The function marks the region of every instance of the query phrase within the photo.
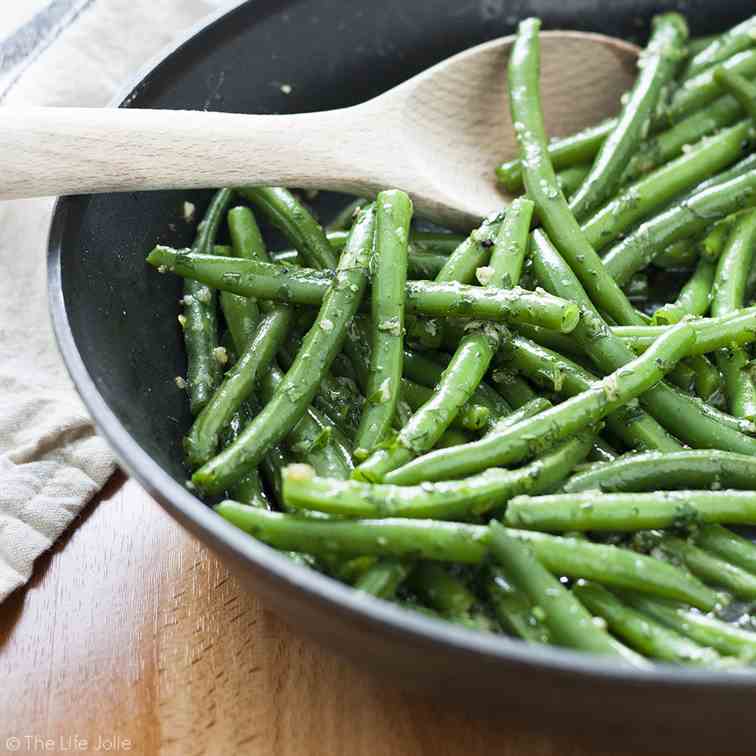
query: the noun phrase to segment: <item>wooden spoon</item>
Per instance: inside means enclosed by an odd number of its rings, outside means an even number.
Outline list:
[[[498,162],[517,155],[508,106],[505,73],[513,36],[478,45],[446,60],[380,96],[358,106],[324,112],[289,115],[245,115],[194,111],[52,108],[22,109],[2,108],[0,119],[0,198],[122,191],[250,185],[274,185],[326,189],[372,197],[383,188],[402,188],[411,195],[418,213],[445,225],[468,228],[508,199],[496,186],[493,171]],[[541,91],[549,135],[564,135],[618,112],[620,97],[635,80],[638,47],[611,37],[579,32],[544,32],[542,38]]]

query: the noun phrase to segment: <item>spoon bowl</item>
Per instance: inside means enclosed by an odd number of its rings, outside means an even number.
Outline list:
[[[511,198],[494,182],[493,169],[500,162],[516,157],[517,145],[507,99],[507,64],[514,37],[509,36],[477,46],[448,59],[360,108],[374,107],[385,113],[398,109],[393,129],[406,139],[402,155],[412,166],[416,182],[410,191],[420,212],[454,226],[473,224]],[[553,31],[541,33],[541,90],[546,128],[549,136],[564,136],[616,114],[620,108],[620,97],[631,87],[635,78],[639,47],[605,35],[579,32]]]
[[[251,185],[277,185],[340,191],[370,197],[385,188],[401,188],[411,195],[418,213],[445,226],[467,228],[508,201],[496,187],[493,170],[497,162],[515,156],[516,148],[506,95],[506,63],[514,37],[510,36],[479,45],[448,59],[383,94],[356,107],[293,115],[249,115],[188,111],[48,108],[4,110],[0,130],[0,198],[43,196],[60,194]],[[602,34],[554,31],[542,33],[542,94],[547,128],[552,135],[564,134],[618,112],[620,96],[630,87],[635,75],[638,47]]]

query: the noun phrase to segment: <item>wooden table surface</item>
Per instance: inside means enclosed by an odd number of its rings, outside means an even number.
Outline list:
[[[239,585],[214,555],[176,524],[136,483],[118,474],[82,517],[82,521],[47,555],[38,560],[33,581],[0,606],[0,752],[129,752],[141,754],[271,754],[287,756],[330,756],[450,754],[518,756],[585,756],[600,752],[536,734],[497,730],[458,712],[390,688],[293,633]]]

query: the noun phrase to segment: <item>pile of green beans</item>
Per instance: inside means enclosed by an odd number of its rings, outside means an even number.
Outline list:
[[[678,12],[655,16],[636,81],[615,118],[548,143],[540,98],[540,21],[522,20],[508,62],[509,104],[521,155],[496,167],[496,178],[514,198],[467,235],[423,227],[406,192],[388,188],[373,199],[355,198],[323,226],[290,189],[243,187],[216,191],[187,250],[158,245],[147,256],[149,266],[182,278],[181,316],[188,368],[176,385],[187,392],[191,425],[183,439],[189,486],[229,522],[295,561],[376,598],[463,628],[602,654],[622,665],[645,668],[652,660],[728,670],[756,663],[756,620],[751,625],[750,606],[756,595],[756,545],[736,530],[756,523],[756,301],[756,16],[717,36],[690,40],[686,20]],[[287,249],[268,251],[269,228],[283,236]]]

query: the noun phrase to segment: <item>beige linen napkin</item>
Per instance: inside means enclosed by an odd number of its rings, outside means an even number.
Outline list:
[[[46,243],[52,199],[0,202],[0,601],[30,578],[35,557],[49,548],[114,471],[115,461],[105,442],[98,437],[69,380],[55,346],[47,311],[46,286]],[[5,107],[37,105],[105,106],[131,75],[187,28],[224,4],[221,0],[30,0],[9,10],[0,5],[0,96]]]

